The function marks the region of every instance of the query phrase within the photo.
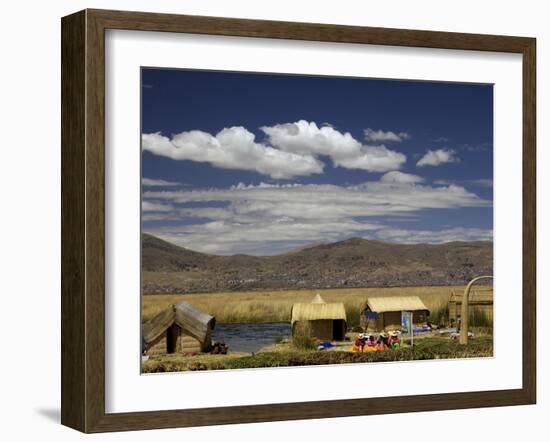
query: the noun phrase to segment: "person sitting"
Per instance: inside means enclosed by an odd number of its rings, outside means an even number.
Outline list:
[[[399,334],[396,332],[391,332],[389,338],[389,344],[390,348],[395,349],[399,349],[400,347],[400,343]]]
[[[378,338],[377,343],[377,350],[381,351],[386,350],[388,349],[387,340],[387,336],[389,336],[385,333],[381,333]]]
[[[376,351],[376,346],[377,340],[374,335],[368,335],[366,339],[366,345],[362,352],[365,352]]]
[[[363,349],[365,345],[365,341],[364,334],[360,333],[357,337],[351,349],[352,352],[363,352]]]

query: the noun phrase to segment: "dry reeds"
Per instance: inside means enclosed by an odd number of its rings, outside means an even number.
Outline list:
[[[312,335],[311,327],[309,322],[299,322],[294,325],[294,329],[292,339],[292,343],[294,347],[300,350],[312,350],[316,348],[316,342]]]
[[[168,306],[182,300],[189,302],[198,309],[215,316],[218,323],[241,323],[276,322],[289,321],[293,304],[299,302],[309,302],[319,292],[327,303],[336,302],[343,302],[346,310],[348,326],[352,327],[359,323],[359,313],[362,305],[368,296],[419,296],[426,306],[432,313],[429,318],[434,322],[433,317],[441,314],[437,313],[446,308],[452,290],[464,290],[463,286],[439,286],[431,287],[362,288],[344,289],[302,290],[228,292],[201,294],[175,295],[142,295],[142,322],[146,321]]]

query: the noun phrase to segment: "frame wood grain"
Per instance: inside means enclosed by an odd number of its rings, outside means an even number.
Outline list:
[[[84,432],[97,432],[334,417],[529,404],[536,402],[536,175],[536,42],[534,38],[316,24],[100,10],[85,10],[62,18],[62,358],[62,424]],[[523,387],[515,390],[489,391],[278,404],[110,414],[105,413],[105,255],[105,163],[105,83],[105,29],[121,29],[350,43],[520,53],[523,59],[523,365]]]

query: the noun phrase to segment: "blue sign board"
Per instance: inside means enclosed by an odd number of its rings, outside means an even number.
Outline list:
[[[401,314],[401,319],[402,329],[406,335],[407,336],[411,337],[411,346],[413,343],[413,312],[411,311],[402,311]]]

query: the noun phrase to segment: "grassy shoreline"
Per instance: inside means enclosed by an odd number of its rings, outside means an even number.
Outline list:
[[[205,354],[194,356],[186,356],[177,354],[160,356],[149,360],[142,363],[142,373],[149,373],[236,369],[323,365],[358,363],[388,362],[445,359],[454,359],[488,357],[493,357],[493,338],[489,334],[470,341],[469,346],[461,346],[456,342],[447,337],[424,338],[414,347],[404,347],[400,349],[367,353],[353,353],[345,351],[330,351],[300,350],[294,349],[290,346],[280,346],[279,350],[271,346],[265,350],[254,354],[240,353],[230,353],[226,355],[213,355]]]

